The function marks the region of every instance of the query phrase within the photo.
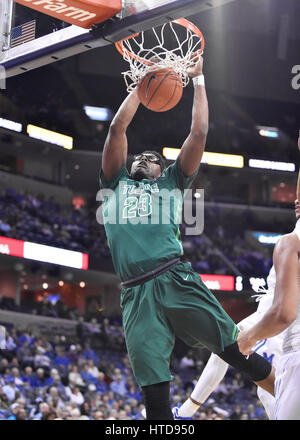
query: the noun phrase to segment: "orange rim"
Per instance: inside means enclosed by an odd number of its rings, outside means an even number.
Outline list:
[[[197,56],[201,56],[204,50],[205,46],[205,40],[203,35],[201,31],[192,23],[186,19],[181,18],[171,21],[186,28],[195,34],[200,38],[201,42],[201,46],[199,50],[195,52],[193,58],[196,58]],[[139,57],[135,54],[124,47],[123,42],[132,38],[136,37],[140,34],[137,33],[116,43],[115,42],[115,47],[122,56],[126,56],[132,58],[150,66],[154,64],[150,61],[143,59]]]

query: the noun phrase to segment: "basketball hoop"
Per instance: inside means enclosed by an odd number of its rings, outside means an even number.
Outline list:
[[[156,28],[146,32],[142,32],[120,41],[115,44],[117,49],[130,66],[130,70],[123,73],[128,92],[131,92],[139,82],[149,71],[168,68],[172,68],[181,78],[183,87],[187,86],[189,82],[189,77],[187,73],[187,69],[196,64],[199,58],[204,53],[205,41],[202,32],[192,23],[184,18],[180,18],[163,25],[160,30]]]

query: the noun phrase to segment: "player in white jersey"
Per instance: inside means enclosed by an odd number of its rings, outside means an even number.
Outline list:
[[[272,337],[284,331],[282,354],[276,369],[275,396],[275,420],[300,420],[300,394],[299,390],[300,376],[300,312],[299,289],[299,268],[300,246],[300,205],[299,201],[300,185],[300,174],[298,180],[296,207],[296,214],[297,222],[295,230],[291,233],[281,238],[275,246],[273,259],[276,276],[276,281],[273,304],[259,322],[249,329],[242,331],[238,337],[238,344],[241,352],[245,355],[249,354],[253,345],[259,340]],[[300,131],[298,145],[300,151]]]
[[[191,418],[194,414],[205,401],[224,377],[229,365],[216,355],[212,354],[190,397],[184,403],[181,407],[174,408],[173,411],[175,418]],[[279,378],[279,367],[282,363],[280,359],[283,353],[282,348],[285,332],[282,332],[274,336],[257,340],[250,347],[250,351],[254,351],[263,356],[274,366],[277,378]],[[257,324],[271,307],[273,303],[276,280],[276,274],[275,267],[272,265],[267,281],[268,288],[263,295],[259,297],[259,304],[256,312],[243,320],[237,325],[245,332]],[[270,420],[273,420],[277,414],[279,405],[276,405],[276,415],[275,412],[275,398],[263,389],[258,387],[257,394],[263,405]],[[300,200],[300,173],[299,171],[298,181],[296,207],[296,215],[297,221],[296,226],[292,234],[300,234],[300,203],[298,199]],[[298,147],[300,151],[300,131],[299,133]],[[282,384],[281,379],[277,379],[277,384]],[[298,328],[300,338],[300,327],[299,330]]]
[[[173,411],[175,418],[191,418],[198,409],[207,399],[224,377],[227,371],[229,365],[218,356],[212,353],[190,397],[186,400],[182,406],[174,408]],[[245,330],[250,328],[257,323],[271,306],[274,298],[274,289],[276,281],[275,276],[275,270],[273,266],[267,280],[268,288],[263,295],[259,296],[259,304],[256,312],[247,317],[238,324],[238,327]],[[260,341],[251,349],[264,357],[276,368],[280,356],[282,352],[282,345],[283,334]],[[274,414],[275,398],[270,394],[258,386],[258,396],[262,403],[265,409],[269,419],[274,419]]]

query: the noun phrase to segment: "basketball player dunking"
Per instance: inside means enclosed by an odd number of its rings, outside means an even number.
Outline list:
[[[189,188],[198,171],[204,150],[208,128],[208,106],[202,69],[204,60],[199,56],[199,63],[188,71],[194,85],[194,97],[191,129],[175,163],[164,169],[163,158],[156,152],[147,151],[135,157],[129,174],[126,167],[127,155],[127,142],[126,131],[140,104],[135,89],[124,101],[112,122],[103,150],[100,180],[102,188],[107,190],[103,205],[103,215],[106,233],[115,269],[122,281],[121,303],[126,343],[134,375],[144,394],[147,418],[154,420],[166,420],[173,419],[169,398],[169,383],[172,379],[169,366],[176,335],[188,345],[194,347],[205,346],[235,368],[248,374],[251,379],[270,393],[274,393],[274,375],[270,364],[263,358],[255,353],[247,358],[240,353],[236,340],[239,331],[237,327],[202,281],[198,273],[193,270],[190,264],[180,260],[183,253],[179,232],[178,217],[182,208],[184,190]],[[176,189],[178,194],[175,202],[171,207],[168,193]],[[168,209],[168,222],[161,220],[160,212],[164,212]]]
[[[291,233],[282,237],[275,246],[273,258],[274,268],[273,276],[276,281],[273,304],[268,311],[258,323],[249,329],[241,332],[238,337],[238,344],[241,351],[246,355],[257,341],[272,337],[284,331],[282,350],[283,354],[276,369],[275,398],[275,419],[282,420],[300,420],[300,395],[299,391],[300,375],[300,312],[299,289],[299,268],[300,246],[300,204],[299,200],[300,186],[300,175],[299,173],[296,206],[296,217],[297,221],[295,230]],[[299,133],[298,146],[300,151],[300,131]]]

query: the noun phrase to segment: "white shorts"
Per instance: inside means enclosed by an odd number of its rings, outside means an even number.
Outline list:
[[[273,365],[276,371],[277,366],[282,355],[282,348],[283,334],[271,338],[260,341],[252,348],[258,354],[266,359]],[[275,398],[269,393],[262,388],[258,387],[257,394],[259,399],[262,403],[264,407],[268,417],[271,421],[275,419]],[[241,325],[245,331],[253,326],[262,319],[262,314],[257,312],[254,313],[246,318],[238,324],[239,328]]]
[[[275,397],[276,401],[275,408],[275,420],[300,420],[300,394],[299,390],[300,376],[300,351],[289,353],[282,355],[275,372],[276,376],[275,385]]]
[[[265,358],[275,367],[275,371],[281,356],[282,350],[282,339],[280,338],[273,337],[268,339],[260,341],[255,345],[254,350],[256,353]],[[260,387],[257,387],[257,394],[259,399],[262,403],[268,416],[269,420],[275,420],[275,398],[271,394]]]

